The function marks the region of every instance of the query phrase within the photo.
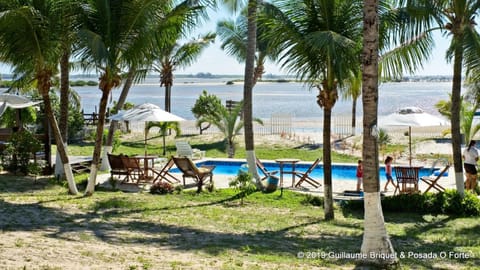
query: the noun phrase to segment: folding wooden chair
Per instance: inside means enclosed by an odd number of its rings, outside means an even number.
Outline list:
[[[310,178],[310,174],[320,162],[321,160],[321,158],[317,158],[312,165],[308,168],[306,172],[302,173],[303,172],[295,172],[296,176],[301,177],[295,186],[296,187],[300,187],[303,182],[307,182],[308,183],[314,187],[317,188],[321,186],[321,184],[316,180],[311,177]]]
[[[397,166],[393,168],[396,176],[397,184],[394,191],[394,196],[398,190],[399,194],[406,193],[410,193],[417,192],[418,190],[418,184],[419,178],[418,174],[419,170],[419,167],[401,167]]]
[[[213,180],[213,170],[216,166],[204,166],[198,167],[194,164],[190,158],[186,157],[173,157],[173,160],[178,169],[183,173],[183,183],[185,187],[185,178],[189,177],[194,179],[197,184],[197,193],[201,192],[203,184],[209,180],[211,183]]]
[[[441,186],[441,185],[437,183],[444,175],[449,170],[450,166],[448,163],[445,168],[437,175],[439,176],[425,176],[420,178],[422,181],[429,185],[427,189],[426,189],[424,193],[426,193],[432,188],[433,188],[440,192],[444,192],[445,190],[445,188]]]
[[[135,181],[135,179],[137,184],[139,183],[141,179],[145,179],[144,174],[144,172],[140,165],[139,159],[134,157],[129,157],[125,155],[121,155],[121,158],[124,165],[128,173],[126,181],[130,180]]]
[[[257,157],[256,160],[256,164],[257,166],[260,170],[264,176],[263,177],[261,180],[262,181],[273,175],[274,175],[278,173],[278,171],[268,171],[263,164]]]
[[[112,180],[114,177],[114,175],[120,176],[124,176],[124,178],[120,180],[123,182],[128,181],[129,172],[128,171],[123,162],[121,158],[122,155],[115,155],[108,153],[107,155],[111,170],[110,171]]]
[[[175,183],[179,183],[180,181],[179,179],[172,175],[169,171],[173,166],[175,164],[172,157],[171,157],[160,171],[154,170],[153,171],[153,172],[156,176],[153,182],[160,181],[164,180],[172,184],[175,182]]]

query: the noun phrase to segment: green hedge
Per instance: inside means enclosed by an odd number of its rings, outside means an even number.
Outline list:
[[[474,194],[466,191],[464,199],[454,190],[448,190],[442,193],[410,194],[404,194],[393,196],[389,196],[382,198],[382,208],[384,212],[407,212],[425,214],[425,213],[436,214],[445,214],[461,216],[480,216],[480,199]],[[363,201],[346,201],[341,204],[342,208],[346,210],[364,210]]]

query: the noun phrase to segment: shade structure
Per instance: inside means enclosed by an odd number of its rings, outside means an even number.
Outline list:
[[[186,120],[182,118],[166,111],[154,104],[148,103],[143,103],[145,104],[138,105],[128,110],[121,111],[118,113],[109,117],[110,120],[138,122],[176,122],[182,121]],[[145,129],[145,156],[147,156],[147,132]]]
[[[409,126],[408,136],[409,134],[409,164],[411,165],[412,156],[411,145],[411,127],[414,126],[418,127],[437,126],[447,126],[449,125],[448,121],[440,117],[427,113],[423,109],[416,107],[405,107],[400,109],[395,112],[385,116],[378,118],[379,126]]]
[[[6,108],[10,107],[8,108],[18,109],[30,107],[38,104],[42,102],[40,101],[33,101],[29,99],[26,97],[17,95],[9,94],[0,94],[0,116],[5,112]]]

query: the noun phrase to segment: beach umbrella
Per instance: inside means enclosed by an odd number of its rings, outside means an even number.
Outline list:
[[[173,122],[184,121],[185,119],[168,112],[162,109],[156,105],[149,103],[143,103],[145,104],[138,105],[128,110],[120,111],[116,114],[109,117],[110,120],[124,121],[137,122],[152,122]],[[145,130],[145,156],[147,156],[147,130]]]
[[[19,109],[24,108],[30,107],[38,104],[42,102],[40,101],[32,101],[26,97],[17,95],[9,94],[0,94],[0,116],[2,116],[6,109],[7,108]]]
[[[412,154],[411,147],[411,127],[414,126],[420,127],[433,126],[446,126],[450,124],[444,119],[434,115],[427,113],[422,109],[417,107],[405,107],[400,109],[393,113],[380,117],[378,121],[380,126],[408,126],[409,130],[408,132],[409,138],[409,163],[411,167]]]

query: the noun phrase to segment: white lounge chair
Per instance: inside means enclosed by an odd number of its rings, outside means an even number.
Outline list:
[[[201,159],[205,157],[205,151],[196,148],[192,148],[188,142],[186,141],[176,141],[177,156],[180,157],[187,157],[193,159]]]

